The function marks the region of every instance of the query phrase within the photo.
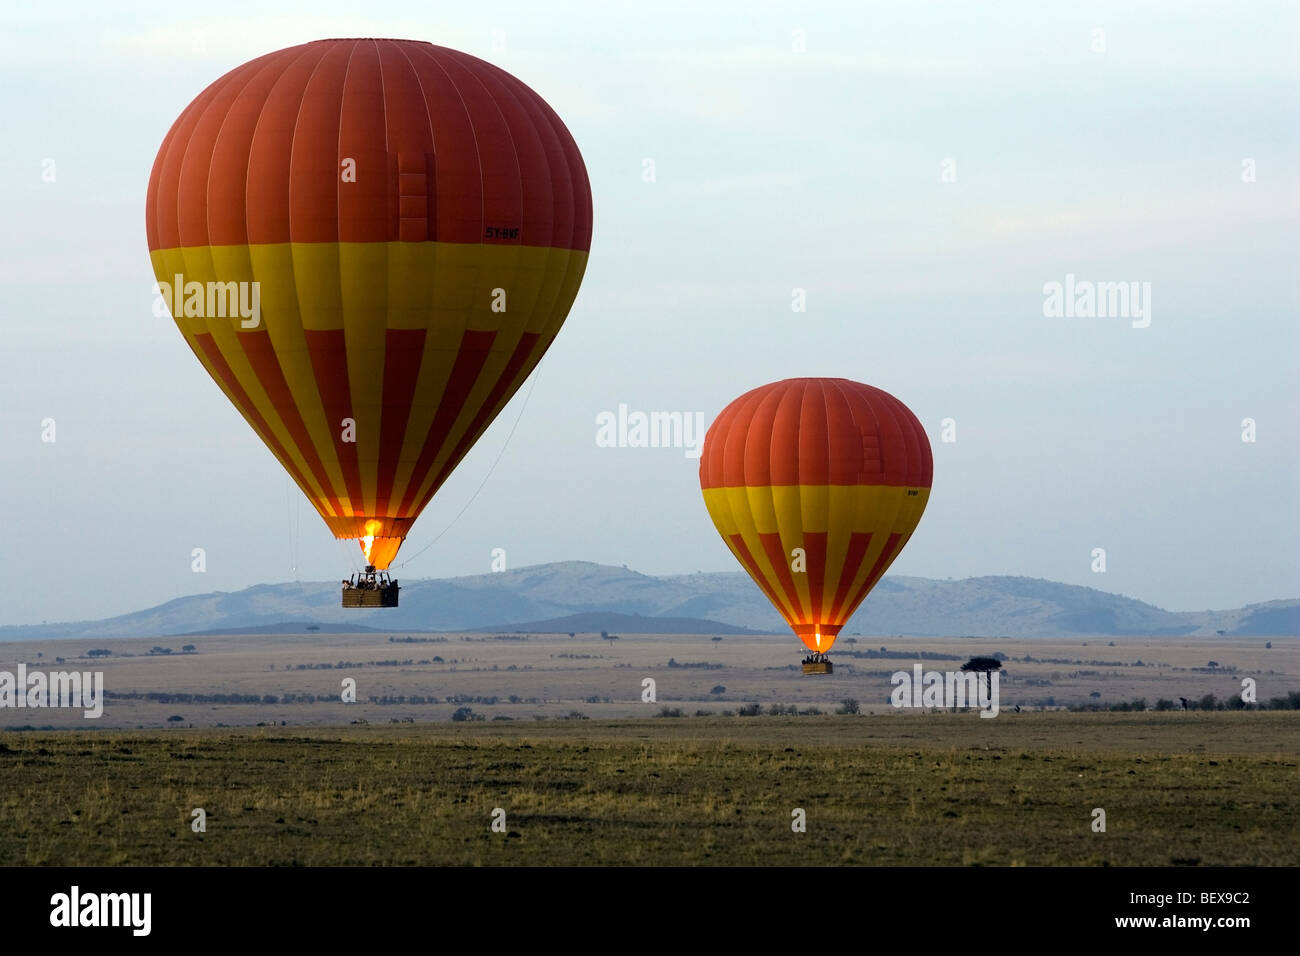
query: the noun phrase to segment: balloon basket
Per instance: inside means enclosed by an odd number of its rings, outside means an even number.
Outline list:
[[[824,674],[828,675],[833,673],[833,664],[828,660],[823,660],[814,662],[804,662],[802,665],[803,673],[807,675],[820,675]]]
[[[342,582],[341,603],[342,608],[373,608],[398,607],[399,583],[389,577],[387,571],[378,571],[372,566],[367,566],[365,570]]]

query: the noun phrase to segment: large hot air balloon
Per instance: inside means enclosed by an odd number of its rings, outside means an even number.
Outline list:
[[[932,457],[928,439],[918,419],[897,399],[878,388],[844,379],[797,377],[753,389],[729,404],[708,429],[701,455],[700,480],[706,507],[723,540],[813,655],[805,661],[805,673],[830,673],[830,663],[823,658],[841,629],[910,538],[928,501],[932,475]]]
[[[564,124],[535,92],[505,71],[467,54],[413,40],[331,38],[277,51],[235,68],[202,92],[172,125],[156,157],[148,187],[146,223],[153,268],[177,324],[200,362],[305,493],[336,537],[359,539],[370,571],[387,568],[420,512],[541,359],[571,308],[585,269],[591,237],[591,193],[582,157]]]

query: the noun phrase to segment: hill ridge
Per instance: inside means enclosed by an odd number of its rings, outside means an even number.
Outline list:
[[[58,638],[186,636],[257,629],[267,633],[278,625],[402,632],[539,629],[578,615],[625,616],[662,619],[666,628],[683,618],[697,622],[705,634],[726,625],[754,633],[788,633],[785,624],[750,578],[741,571],[656,575],[588,561],[574,560],[527,566],[501,572],[434,579],[403,579],[399,609],[364,612],[339,607],[338,582],[261,583],[235,592],[217,591],[175,598],[153,607],[104,619],[45,624],[0,626],[0,641]],[[892,575],[884,578],[845,627],[842,634],[930,637],[950,635],[1052,637],[1148,635],[1155,636],[1252,636],[1300,634],[1300,599],[1274,600],[1226,610],[1171,612],[1134,598],[1089,587],[1018,575],[989,575],[951,580]],[[594,629],[618,631],[619,623]]]

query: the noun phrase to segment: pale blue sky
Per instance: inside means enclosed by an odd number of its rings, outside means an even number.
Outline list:
[[[929,430],[936,457],[932,504],[894,572],[934,577],[1018,573],[1089,585],[1184,611],[1299,595],[1300,379],[1297,359],[1298,15],[1294,4],[692,4],[303,3],[138,6],[129,14],[92,3],[4,6],[0,16],[0,112],[7,126],[0,158],[0,492],[6,505],[0,564],[7,580],[36,579],[8,591],[0,624],[106,616],[192,593],[291,579],[334,580],[352,571],[356,546],[337,542],[195,360],[168,318],[154,318],[143,214],[146,180],[161,138],[180,111],[214,78],[258,54],[320,37],[369,35],[424,39],[488,58],[532,85],[562,116],[583,151],[592,181],[596,218],[589,271],[568,323],[541,367],[426,511],[398,560],[411,558],[460,512],[501,455],[482,492],[438,543],[396,573],[405,578],[486,572],[498,546],[512,566],[587,558],[653,573],[736,568],[702,508],[695,461],[672,449],[598,449],[595,416],[618,408],[715,413],[747,388],[792,375],[846,376],[888,389],[912,408]],[[1045,319],[1042,286],[1070,273],[1083,280],[1151,282],[1152,325],[1135,330],[1127,319]],[[191,548],[207,549],[207,574],[190,572]],[[957,420],[957,443],[938,441],[943,418]],[[791,312],[793,287],[807,289],[808,312]],[[57,443],[40,442],[44,417],[57,420]],[[1090,571],[1094,547],[1107,549],[1107,573]],[[1240,441],[1244,417],[1257,420],[1258,441]],[[56,160],[56,182],[41,181],[44,159]],[[655,160],[657,182],[642,181],[643,159]],[[1242,160],[1255,161],[1256,182],[1242,182]],[[946,158],[955,161],[956,182],[940,181]],[[792,52],[794,30],[804,30],[806,52]],[[1105,30],[1105,52],[1093,52],[1094,29]]]

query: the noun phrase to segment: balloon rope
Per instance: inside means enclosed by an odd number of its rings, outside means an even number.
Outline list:
[[[355,541],[355,539],[335,539],[337,544],[343,548],[344,554],[344,561],[351,565],[354,573],[360,573],[361,566],[357,557],[360,553],[356,547],[351,546],[351,542]]]
[[[425,546],[400,564],[396,565],[394,569],[403,568],[428,550],[451,529],[472,504],[487,483],[509,444],[519,424],[539,378],[543,359],[535,368],[530,385],[515,421],[506,439],[483,480],[470,498],[445,527]]]
[[[287,473],[285,477],[286,499],[286,505],[288,524],[288,547],[290,567],[291,574],[296,578],[296,563],[294,557],[293,514],[293,507],[291,487],[292,483]]]

